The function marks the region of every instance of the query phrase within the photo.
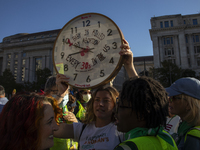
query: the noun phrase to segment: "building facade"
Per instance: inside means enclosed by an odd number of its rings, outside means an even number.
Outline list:
[[[149,30],[151,38],[153,44],[154,66],[156,68],[161,67],[161,63],[165,60],[171,61],[172,62],[183,69],[191,69],[195,71],[198,76],[200,73],[200,14],[184,15],[178,14],[176,15],[171,15],[156,17],[152,17],[150,21],[151,21],[151,29]]]

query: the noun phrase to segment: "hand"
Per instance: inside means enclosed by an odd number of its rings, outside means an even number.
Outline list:
[[[73,122],[78,122],[78,121],[75,115],[74,114],[74,113],[68,111],[68,112],[63,113],[65,114],[63,117],[65,120]]]
[[[135,69],[133,62],[133,54],[131,50],[130,49],[129,44],[124,38],[123,40],[123,45],[121,46],[122,50],[118,53],[123,57],[123,63],[126,70],[130,79],[132,77],[138,76],[138,75]]]
[[[56,85],[58,88],[58,93],[57,93],[60,97],[64,97],[68,92],[68,84],[67,84],[69,79],[69,77],[68,79],[65,75],[59,74],[57,74],[56,77]]]
[[[133,54],[131,50],[130,49],[129,44],[124,38],[123,41],[124,42],[122,46],[119,48],[123,49],[118,53],[123,57],[123,63],[125,66],[129,66],[133,65]]]

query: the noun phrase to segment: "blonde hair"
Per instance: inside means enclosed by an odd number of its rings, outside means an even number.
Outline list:
[[[187,102],[190,108],[191,109],[185,111],[187,111],[186,117],[185,115],[183,119],[188,123],[188,124],[198,126],[200,125],[200,100],[197,99],[187,95],[183,94],[181,94],[182,100],[181,98],[181,102],[185,103],[184,102],[184,101]]]
[[[115,105],[116,105],[116,99],[118,98],[119,94],[119,93],[114,87],[110,86],[104,86],[97,89],[97,90],[93,92],[92,97],[88,103],[87,102],[87,107],[85,115],[85,120],[84,118],[83,123],[88,124],[94,121],[96,121],[96,117],[93,110],[93,106],[94,102],[97,92],[101,91],[105,91],[109,92]],[[114,112],[111,117],[111,121],[113,122],[115,121],[114,114]]]

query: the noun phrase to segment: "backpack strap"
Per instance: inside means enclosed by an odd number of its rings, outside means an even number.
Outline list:
[[[83,124],[82,128],[78,141],[78,150],[80,149],[80,140],[82,133],[85,128],[87,124]]]

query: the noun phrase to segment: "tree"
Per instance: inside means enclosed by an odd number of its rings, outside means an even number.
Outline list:
[[[36,86],[35,88],[37,89],[35,90],[44,89],[45,84],[48,77],[52,75],[50,69],[46,68],[42,69],[38,69],[36,72],[36,75],[37,79]]]
[[[161,62],[162,67],[160,68],[150,68],[150,74],[152,74],[153,78],[160,82],[164,87],[168,87],[175,81],[180,78],[185,77],[195,77],[196,79],[195,73],[196,72],[190,69],[182,69],[175,64],[171,62],[169,62],[165,60],[166,61]]]
[[[5,69],[3,73],[3,76],[0,76],[0,83],[5,89],[6,94],[11,95],[14,88],[15,90],[16,88],[16,82],[14,76],[10,70],[11,69]]]

